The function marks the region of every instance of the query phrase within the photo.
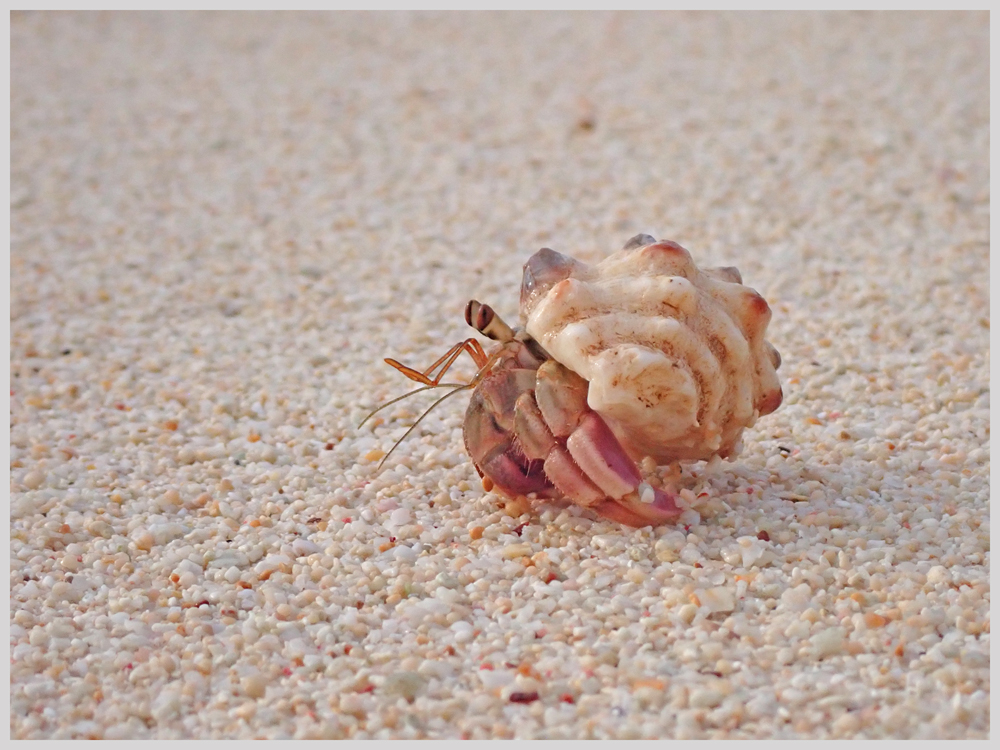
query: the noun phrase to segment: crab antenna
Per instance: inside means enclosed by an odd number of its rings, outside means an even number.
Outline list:
[[[359,429],[373,416],[380,411],[389,406],[416,394],[432,389],[450,387],[458,387],[464,385],[456,383],[443,383],[445,384],[428,385],[414,390],[393,399],[381,405],[367,415],[363,421],[359,424],[357,429]]]
[[[489,372],[492,366],[500,357],[503,352],[501,348],[491,354],[475,376],[469,383],[462,385],[455,385],[454,389],[437,400],[428,407],[414,423],[394,444],[390,450],[381,460],[376,468],[376,474],[380,471],[386,461],[399,445],[437,405],[456,393],[476,387]],[[411,393],[414,393],[434,387],[445,387],[444,383],[438,386],[426,386]]]
[[[376,474],[381,470],[386,461],[391,455],[402,441],[405,440],[420,423],[435,407],[449,397],[461,391],[474,387],[478,381],[474,380],[466,385],[458,385],[451,391],[438,399],[427,408],[421,415],[394,444],[388,453],[381,460],[376,469]],[[429,386],[432,387],[444,387],[442,386]]]

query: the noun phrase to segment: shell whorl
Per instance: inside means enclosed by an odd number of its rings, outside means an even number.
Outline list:
[[[753,425],[758,416],[772,412],[781,403],[781,390],[775,369],[781,363],[776,350],[763,338],[771,313],[766,301],[754,290],[744,286],[736,268],[698,269],[687,250],[677,244],[640,235],[593,267],[545,248],[526,263],[520,310],[526,331],[554,358],[589,381],[588,404],[604,418],[633,458],[652,457],[659,462],[735,455],[743,429]]]

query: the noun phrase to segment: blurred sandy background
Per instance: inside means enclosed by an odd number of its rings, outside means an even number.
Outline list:
[[[989,729],[988,14],[657,13],[422,14],[14,13],[11,28],[11,737],[569,737],[986,737]],[[382,356],[424,366],[467,334],[461,309],[474,296],[514,320],[522,263],[542,245],[594,262],[640,231],[680,242],[701,265],[734,264],[771,303],[786,404],[747,433],[745,453],[731,464],[685,467],[678,485],[703,495],[694,526],[634,531],[556,508],[518,519],[482,490],[461,443],[461,400],[441,406],[376,477],[373,465],[421,407],[401,404],[374,430],[354,428],[368,410],[407,387]]]

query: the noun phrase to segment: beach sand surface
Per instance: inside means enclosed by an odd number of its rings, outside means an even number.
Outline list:
[[[12,738],[987,738],[989,730],[989,14],[978,13],[334,13],[16,13],[11,16],[10,705]],[[376,474],[377,463],[432,399],[426,393],[398,403],[358,430],[365,414],[413,385],[381,360],[390,356],[421,369],[471,332],[462,313],[473,297],[515,322],[522,265],[542,245],[594,263],[640,232],[681,243],[701,266],[734,265],[773,308],[768,337],[782,354],[783,406],[744,432],[744,451],[734,460],[647,469],[648,480],[678,489],[688,509],[677,524],[634,530],[555,504],[508,502],[484,490],[463,445],[464,393],[437,406]],[[461,359],[448,378],[471,379],[475,366]]]

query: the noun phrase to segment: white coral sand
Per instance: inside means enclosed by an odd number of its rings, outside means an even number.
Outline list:
[[[986,12],[922,14],[12,14],[11,19],[11,466],[10,713],[13,738],[866,738],[985,738],[989,731],[989,30]],[[697,254],[699,265],[736,265],[774,311],[767,335],[781,353],[785,404],[745,432],[739,458],[646,474],[679,487],[689,507],[678,526],[633,530],[553,506],[534,516],[483,491],[461,444],[462,396],[438,406],[376,476],[375,464],[429,401],[425,395],[394,405],[359,432],[362,416],[409,386],[382,358],[424,367],[469,331],[461,312],[471,296],[515,320],[521,264],[544,244],[592,263],[639,231],[673,239]]]

